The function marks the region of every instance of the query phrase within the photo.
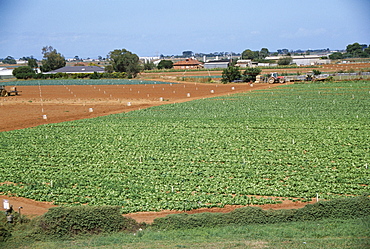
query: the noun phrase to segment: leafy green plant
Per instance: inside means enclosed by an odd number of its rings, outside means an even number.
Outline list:
[[[367,81],[343,82],[286,85],[276,88],[155,107],[142,110],[96,118],[40,126],[33,128],[0,133],[0,181],[9,183],[0,185],[0,193],[51,202],[64,206],[78,206],[82,204],[120,206],[123,213],[168,210],[185,210],[232,205],[244,205],[276,203],[274,199],[249,197],[253,195],[311,199],[318,194],[320,199],[333,199],[346,195],[355,196],[370,192],[368,163],[369,111],[369,86]],[[104,79],[91,81],[81,80],[84,84],[149,84],[149,82]],[[77,84],[79,80],[52,80],[39,82],[43,84]],[[28,84],[37,81],[23,81]]]

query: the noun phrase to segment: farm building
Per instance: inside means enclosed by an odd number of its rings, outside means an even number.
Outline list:
[[[9,69],[4,67],[0,67],[0,79],[7,79],[14,78],[13,73],[12,75],[13,69]]]
[[[160,60],[160,57],[158,56],[154,57],[139,57],[139,60],[143,62],[143,63],[147,63]]]
[[[250,60],[238,60],[236,65],[235,66],[243,68],[250,67],[252,66],[252,61]]]
[[[61,68],[45,73],[46,74],[65,73],[73,74],[74,73],[93,73],[95,72],[100,73],[104,73],[104,68],[103,68],[96,66],[66,66]]]
[[[174,69],[196,69],[203,68],[203,67],[202,63],[197,60],[192,58],[188,58],[188,59],[174,63],[173,66]]]
[[[310,65],[325,64],[329,64],[330,62],[330,60],[326,59],[322,59],[320,58],[326,55],[300,55],[298,56],[291,56],[293,60],[292,59],[292,64],[301,65]],[[278,60],[283,57],[281,56],[272,56],[264,58],[267,60]]]
[[[217,68],[227,68],[229,66],[230,60],[213,60],[211,61],[205,62],[204,64],[204,68],[210,69]]]

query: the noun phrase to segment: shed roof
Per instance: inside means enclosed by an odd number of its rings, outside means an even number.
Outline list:
[[[100,67],[96,66],[67,66],[49,72],[47,72],[51,74],[56,73],[92,73],[96,72],[99,73],[103,73],[104,71],[104,69]]]
[[[227,59],[222,59],[224,60],[212,60],[205,62],[208,63],[221,63],[221,64],[225,63],[229,63],[231,61]]]
[[[183,61],[180,61],[173,64],[173,66],[181,66],[185,65],[186,66],[195,65],[199,65],[202,63],[198,61],[198,60],[190,58],[187,59]]]

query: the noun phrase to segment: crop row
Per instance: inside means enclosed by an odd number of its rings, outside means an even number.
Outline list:
[[[320,198],[333,198],[344,195],[360,195],[369,192],[370,175],[368,167],[370,160],[370,111],[370,86],[368,82],[354,82],[303,84],[288,85],[273,89],[193,101],[187,103],[163,105],[142,110],[91,119],[44,125],[39,127],[0,133],[0,182],[7,183],[0,185],[0,192],[66,205],[86,204],[95,205],[121,205],[124,212],[151,211],[165,209],[190,209],[199,207],[222,206],[228,204],[273,203],[270,199],[249,198],[251,195],[311,198],[319,194]]]

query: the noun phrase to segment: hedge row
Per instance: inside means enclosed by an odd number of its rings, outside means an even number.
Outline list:
[[[108,232],[127,231],[136,231],[140,226],[134,219],[122,216],[120,207],[108,206],[78,206],[76,207],[60,207],[52,208],[40,218],[39,226],[44,233],[51,236],[56,237],[72,236],[80,234],[95,234]]]
[[[269,224],[284,222],[305,221],[321,220],[326,218],[341,219],[348,219],[359,218],[369,216],[370,212],[370,198],[365,196],[339,199],[329,201],[323,201],[313,204],[308,204],[303,208],[299,209],[281,210],[263,210],[258,207],[246,207],[237,209],[229,213],[202,213],[189,215],[185,213],[170,215],[163,218],[159,218],[155,219],[151,227],[158,230],[169,229],[184,229],[202,227],[210,227],[228,225]],[[122,216],[120,207],[110,206],[78,206],[74,207],[60,207],[52,208],[37,220],[36,225],[36,233],[58,238],[69,237],[82,234],[94,234],[110,232],[127,231],[131,232],[136,231],[145,225],[137,223],[134,219]],[[11,236],[11,226],[7,225],[5,216],[0,217],[0,241],[4,241]]]
[[[152,227],[158,229],[183,229],[201,227],[211,227],[225,225],[267,224],[283,222],[319,220],[326,218],[336,218],[347,219],[364,217],[370,214],[370,198],[364,196],[360,197],[355,197],[351,198],[337,199],[330,201],[323,201],[313,204],[308,204],[303,208],[299,209],[281,210],[263,210],[259,207],[246,207],[237,209],[229,213],[202,213],[189,215],[185,213],[170,215],[163,218],[159,218],[154,220]]]

